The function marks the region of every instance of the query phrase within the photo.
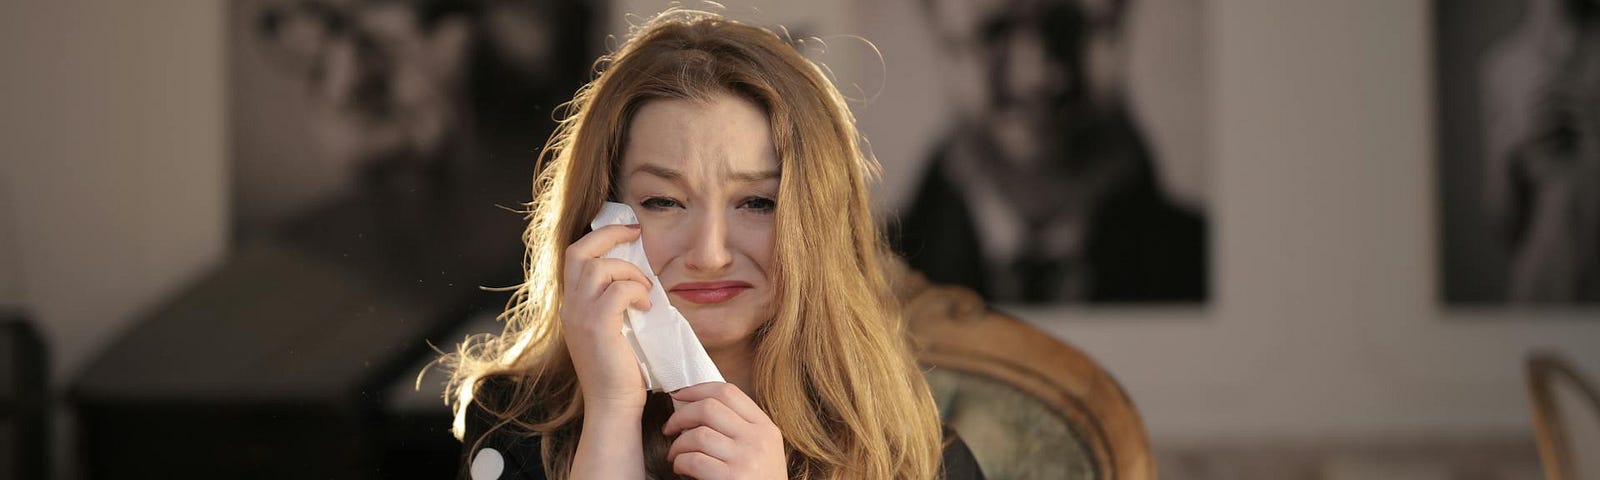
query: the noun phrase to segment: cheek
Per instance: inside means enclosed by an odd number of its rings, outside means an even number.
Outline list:
[[[675,252],[679,250],[677,230],[670,223],[641,219],[641,237],[645,252],[653,272],[646,272],[659,275],[667,263],[675,257]]]
[[[750,258],[756,268],[760,270],[764,276],[770,273],[775,249],[775,240],[774,225],[769,221],[750,225],[746,228],[742,229],[734,240],[742,251]]]

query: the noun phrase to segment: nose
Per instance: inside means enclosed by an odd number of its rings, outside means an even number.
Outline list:
[[[1009,50],[1006,60],[1004,85],[1012,96],[1011,100],[1024,102],[1034,100],[1041,92],[1046,92],[1052,87],[1051,62],[1042,40],[1037,35],[1020,32],[1009,41]]]
[[[390,115],[389,107],[395,66],[392,58],[383,51],[371,34],[356,31],[334,38],[326,48],[319,52],[311,73],[313,84],[325,99],[340,107],[379,117]]]
[[[685,255],[685,266],[692,271],[706,273],[715,273],[726,269],[731,263],[732,257],[728,247],[728,223],[724,215],[719,212],[704,212],[694,226],[689,248]]]

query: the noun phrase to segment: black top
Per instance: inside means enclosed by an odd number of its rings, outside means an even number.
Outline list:
[[[464,451],[458,478],[465,480],[498,480],[502,479],[545,480],[538,439],[525,435],[519,435],[509,428],[504,427],[496,429],[486,437],[485,432],[490,431],[498,420],[475,402],[468,407],[465,420]],[[985,479],[970,449],[954,432],[946,428],[944,434],[946,442],[941,468],[943,472],[942,478],[953,480],[981,480]],[[481,382],[475,394],[481,401],[494,405],[503,405],[510,386],[503,380],[489,380]],[[473,473],[475,463],[481,463],[477,469],[484,478],[474,478]]]

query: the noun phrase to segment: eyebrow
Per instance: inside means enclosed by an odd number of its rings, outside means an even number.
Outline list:
[[[652,175],[676,183],[684,183],[683,174],[679,171],[655,164],[647,163],[638,166],[631,172],[630,176],[641,173]],[[773,170],[771,171],[745,172],[734,172],[727,175],[728,179],[744,183],[750,183],[779,178],[781,172]]]

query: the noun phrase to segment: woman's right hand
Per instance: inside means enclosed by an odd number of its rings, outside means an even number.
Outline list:
[[[641,232],[638,225],[612,225],[590,232],[568,247],[565,254],[561,315],[566,342],[584,397],[586,411],[642,412],[647,393],[640,369],[628,342],[621,332],[626,309],[630,306],[644,311],[650,308],[648,294],[650,281],[646,274],[628,261],[601,257],[615,247],[640,238]]]

